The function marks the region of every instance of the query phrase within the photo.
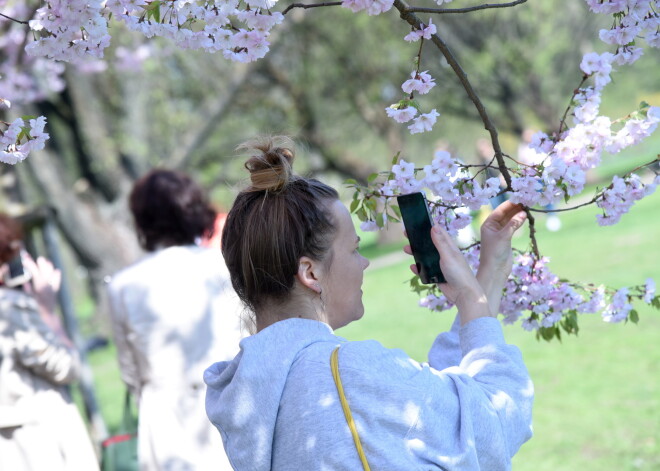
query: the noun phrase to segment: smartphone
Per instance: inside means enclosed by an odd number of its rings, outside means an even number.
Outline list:
[[[20,251],[13,259],[8,262],[8,270],[5,272],[4,281],[5,286],[12,288],[21,286],[28,282],[31,278],[30,273],[25,270],[22,260],[22,254]]]
[[[440,256],[431,239],[431,229],[433,224],[425,194],[420,192],[405,195],[397,196],[398,203],[417,269],[422,283],[427,284],[442,283],[446,282],[439,265]]]

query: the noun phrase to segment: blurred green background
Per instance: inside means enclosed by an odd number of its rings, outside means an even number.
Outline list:
[[[296,171],[321,178],[341,189],[344,200],[352,196],[342,183],[347,177],[364,181],[371,172],[386,169],[396,153],[420,166],[430,162],[437,147],[446,148],[467,163],[477,163],[477,141],[488,137],[468,97],[437,50],[427,46],[422,57],[422,70],[428,69],[438,83],[431,93],[418,98],[424,112],[436,107],[441,115],[432,133],[411,136],[405,127],[385,117],[383,109],[402,98],[400,84],[409,77],[418,48],[401,40],[411,30],[394,12],[374,17],[333,8],[293,12],[271,38],[271,51],[265,59],[251,65],[229,63],[217,55],[175,50],[167,41],[149,41],[112,24],[113,41],[102,66],[85,70],[65,66],[62,90],[43,90],[43,98],[30,105],[13,102],[12,110],[48,117],[49,146],[17,166],[0,166],[0,209],[19,215],[46,204],[54,208],[69,282],[83,337],[109,336],[105,285],[109,276],[141,257],[125,200],[134,180],[153,167],[181,168],[202,182],[219,209],[227,209],[246,175],[236,145],[258,134],[281,133],[292,135],[299,147]],[[640,324],[607,325],[596,315],[582,317],[579,336],[552,343],[540,342],[517,325],[505,328],[509,340],[521,347],[536,385],[535,435],[514,460],[514,470],[659,470],[660,462],[660,313],[639,305]],[[438,30],[458,58],[497,127],[504,151],[515,156],[524,129],[554,131],[574,89],[581,82],[580,59],[585,52],[609,50],[597,39],[599,29],[611,27],[611,17],[588,14],[585,1],[561,0],[550,2],[527,2],[514,8],[433,17]],[[598,227],[594,207],[561,214],[562,229],[551,233],[544,229],[544,216],[539,214],[539,247],[560,277],[621,287],[639,284],[651,275],[660,283],[658,203],[657,193],[639,202],[615,227]],[[408,289],[409,263],[401,254],[400,228],[392,227],[393,236],[364,234],[363,251],[373,262],[365,277],[365,318],[338,332],[349,339],[373,338],[423,361],[435,334],[450,325],[453,313],[432,313],[417,307],[417,297]],[[649,50],[633,67],[620,67],[604,94],[601,112],[615,119],[634,111],[642,100],[660,106],[660,50]],[[98,401],[110,429],[117,428],[124,391],[117,369],[113,345],[90,353]],[[639,145],[614,156],[604,155],[605,165],[591,173],[586,198],[620,175],[660,154],[659,133]],[[43,71],[25,55],[22,72],[44,85]],[[118,58],[128,53],[143,54],[138,67],[126,68]],[[524,229],[514,243],[523,250],[529,243]]]

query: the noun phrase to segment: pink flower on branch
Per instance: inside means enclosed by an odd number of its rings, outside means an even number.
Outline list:
[[[45,133],[44,128],[47,120],[43,117],[29,119],[27,125],[22,117],[13,121],[5,132],[0,134],[0,161],[9,164],[15,164],[25,159],[32,150],[39,150],[43,149],[46,140],[49,139],[49,134]]]
[[[439,114],[434,108],[429,113],[423,114],[417,117],[412,124],[408,126],[411,134],[413,134],[430,131],[435,123]]]
[[[415,117],[419,111],[413,106],[397,107],[400,105],[393,105],[387,108],[386,107],[386,112],[389,117],[400,123],[405,123],[409,121]]]
[[[432,20],[430,17],[428,25],[425,26],[424,24],[421,25],[421,29],[416,29],[412,31],[407,35],[403,39],[409,42],[414,42],[418,41],[423,38],[429,40],[430,40],[432,35],[437,33],[436,25],[432,24]]]
[[[426,94],[436,85],[434,80],[432,76],[427,71],[421,72],[413,71],[411,74],[411,78],[405,81],[402,85],[402,90],[406,93],[410,94],[416,91],[422,94]]]

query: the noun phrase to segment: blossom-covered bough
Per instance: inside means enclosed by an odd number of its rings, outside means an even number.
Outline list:
[[[433,15],[467,14],[484,9],[509,8],[525,4],[526,0],[452,8],[442,7],[453,0],[434,0],[438,7],[410,6],[402,0],[348,0],[326,2],[277,4],[274,0],[48,0],[32,11],[22,2],[1,2],[0,15],[5,19],[25,26],[0,42],[6,60],[0,65],[2,105],[17,94],[25,101],[38,93],[25,76],[19,88],[9,72],[25,51],[33,58],[42,80],[52,81],[52,89],[57,89],[63,61],[76,63],[101,59],[111,40],[112,23],[117,22],[149,38],[158,36],[171,40],[178,48],[203,50],[239,62],[253,62],[268,54],[270,34],[293,9],[346,8],[358,14],[378,15],[395,9],[411,30],[403,39],[417,49],[414,67],[401,86],[401,99],[383,110],[394,121],[404,124],[412,135],[432,131],[441,113],[430,105],[435,80],[421,64],[424,47],[434,47],[448,64],[472,102],[490,137],[493,153],[490,163],[467,165],[443,151],[437,152],[431,164],[420,168],[396,155],[391,169],[371,176],[366,187],[349,180],[355,191],[351,208],[362,220],[363,229],[377,229],[400,217],[394,196],[416,191],[427,191],[435,219],[453,233],[471,224],[471,216],[461,207],[476,210],[489,203],[490,198],[506,193],[510,200],[525,205],[530,227],[530,251],[515,253],[513,272],[507,283],[500,310],[505,323],[520,321],[523,327],[546,339],[559,337],[561,330],[576,334],[578,313],[601,312],[605,322],[638,321],[631,303],[636,300],[660,307],[653,280],[635,287],[616,289],[564,281],[547,269],[548,259],[542,256],[536,243],[534,214],[561,201],[565,203],[584,192],[587,172],[600,164],[602,152],[614,154],[647,138],[660,123],[660,108],[645,103],[625,117],[613,119],[599,114],[601,95],[616,67],[630,66],[642,56],[645,47],[660,47],[660,0],[585,0],[592,12],[613,17],[612,28],[600,31],[599,38],[611,47],[611,52],[584,54],[580,67],[582,74],[556,129],[534,134],[526,161],[521,163],[503,152],[496,127],[460,64],[433,22]],[[621,176],[617,176],[587,202],[552,211],[566,211],[595,203],[603,212],[597,218],[600,225],[616,224],[636,201],[652,193],[660,181],[660,176],[642,178],[641,170],[658,166],[659,157]],[[14,164],[25,158],[32,149],[41,149],[47,137],[44,118],[24,117],[5,124],[1,132],[0,160]],[[434,286],[423,286],[414,278],[412,288],[424,295],[421,304],[437,311],[452,307]],[[478,242],[464,249],[476,271],[478,261]],[[498,171],[502,178],[489,177]]]

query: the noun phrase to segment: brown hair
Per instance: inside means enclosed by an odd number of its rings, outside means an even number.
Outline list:
[[[251,176],[251,185],[239,193],[227,217],[222,236],[222,252],[229,270],[234,289],[245,305],[255,313],[267,302],[285,300],[292,290],[300,258],[306,256],[319,261],[325,260],[330,248],[332,237],[336,229],[328,203],[338,199],[338,191],[315,179],[301,177],[293,174],[292,165],[295,156],[293,148],[277,145],[281,138],[264,138],[243,144],[239,148],[253,151],[254,155],[244,164]]]
[[[13,258],[14,258],[20,249],[20,243],[23,237],[23,231],[20,223],[7,215],[3,213],[0,213],[0,265],[8,262]]]
[[[192,244],[197,237],[212,234],[216,215],[216,211],[209,204],[201,188],[186,174],[172,170],[156,169],[139,179],[134,185],[129,198],[130,209],[133,215],[140,244],[148,251],[153,251],[160,245],[168,246]]]

